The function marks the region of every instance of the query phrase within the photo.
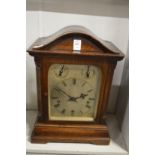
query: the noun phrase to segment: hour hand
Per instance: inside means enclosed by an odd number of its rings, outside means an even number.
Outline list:
[[[78,98],[72,97],[70,97],[68,101],[77,102],[76,99]]]
[[[86,96],[88,96],[88,94],[84,94],[82,92],[80,96],[75,98],[76,99],[82,98],[80,99],[85,99]]]
[[[88,94],[85,94],[81,93],[80,98],[85,99],[86,96],[88,96]]]
[[[80,99],[85,99],[86,95],[87,96],[89,95],[87,94],[80,93],[82,94],[78,97],[71,97],[70,96],[69,101],[77,102],[77,99],[82,98]]]

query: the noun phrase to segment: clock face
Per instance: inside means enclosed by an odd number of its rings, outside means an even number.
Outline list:
[[[101,72],[99,68],[95,66],[87,65],[82,65],[62,64],[54,64],[50,66],[48,74],[48,104],[49,120],[80,121],[92,121],[94,120],[96,116],[99,97],[101,78]]]

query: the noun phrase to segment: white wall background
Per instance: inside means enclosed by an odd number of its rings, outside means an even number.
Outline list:
[[[45,0],[44,4],[41,0],[38,0],[42,3],[36,3],[36,1],[30,1],[34,3],[28,3],[28,7],[27,12],[27,48],[39,37],[50,35],[62,28],[69,25],[80,25],[84,26],[103,39],[110,41],[116,45],[122,52],[126,54],[128,45],[128,18],[123,18],[118,15],[114,17],[105,16],[101,16],[101,6],[95,11],[91,14],[90,12],[86,11],[86,14],[68,13],[64,6],[60,11],[61,12],[56,12],[57,5],[59,4],[60,0],[56,4],[51,1]],[[35,68],[33,58],[27,54],[27,91],[27,109],[36,109],[37,105],[36,90],[36,83]],[[122,73],[124,64],[124,60],[118,63],[115,71],[113,80],[113,84],[109,102],[108,111],[114,113],[118,90],[121,80]],[[75,0],[74,2],[74,7],[76,7]],[[55,12],[52,12],[52,7]],[[89,13],[91,15],[85,15]],[[73,5],[69,7],[70,9]],[[55,7],[52,5],[56,5]],[[105,7],[106,6],[102,4]],[[88,8],[89,4],[87,7]]]
[[[122,123],[122,127],[121,128],[122,134],[124,138],[127,149],[129,150],[129,103],[127,103],[127,106],[125,112],[124,118]]]

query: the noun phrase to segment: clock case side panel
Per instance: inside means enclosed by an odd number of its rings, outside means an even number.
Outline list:
[[[114,71],[117,64],[117,61],[109,61],[105,60],[105,65],[103,67],[103,77],[104,75],[103,85],[101,87],[101,95],[100,93],[101,100],[101,104],[99,104],[98,109],[97,118],[99,119],[98,122],[100,123],[104,123],[104,121],[106,117],[107,108],[109,97],[110,92],[113,78]]]
[[[42,117],[43,112],[42,111],[42,88],[41,90],[42,83],[41,85],[42,77],[42,58],[38,56],[36,56],[35,58],[34,56],[34,60],[36,65],[36,75],[37,89],[37,99],[38,111],[38,115],[37,115],[40,120]]]

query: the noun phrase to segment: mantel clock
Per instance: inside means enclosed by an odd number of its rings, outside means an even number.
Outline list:
[[[118,60],[122,60],[124,56],[112,43],[102,40],[87,29],[81,26],[69,26],[48,37],[40,38],[28,49],[29,54],[33,56],[36,64],[37,87],[38,103],[38,112],[37,119],[31,137],[31,142],[36,143],[59,142],[75,142],[101,144],[109,144],[110,139],[107,126],[104,120],[113,74]]]

